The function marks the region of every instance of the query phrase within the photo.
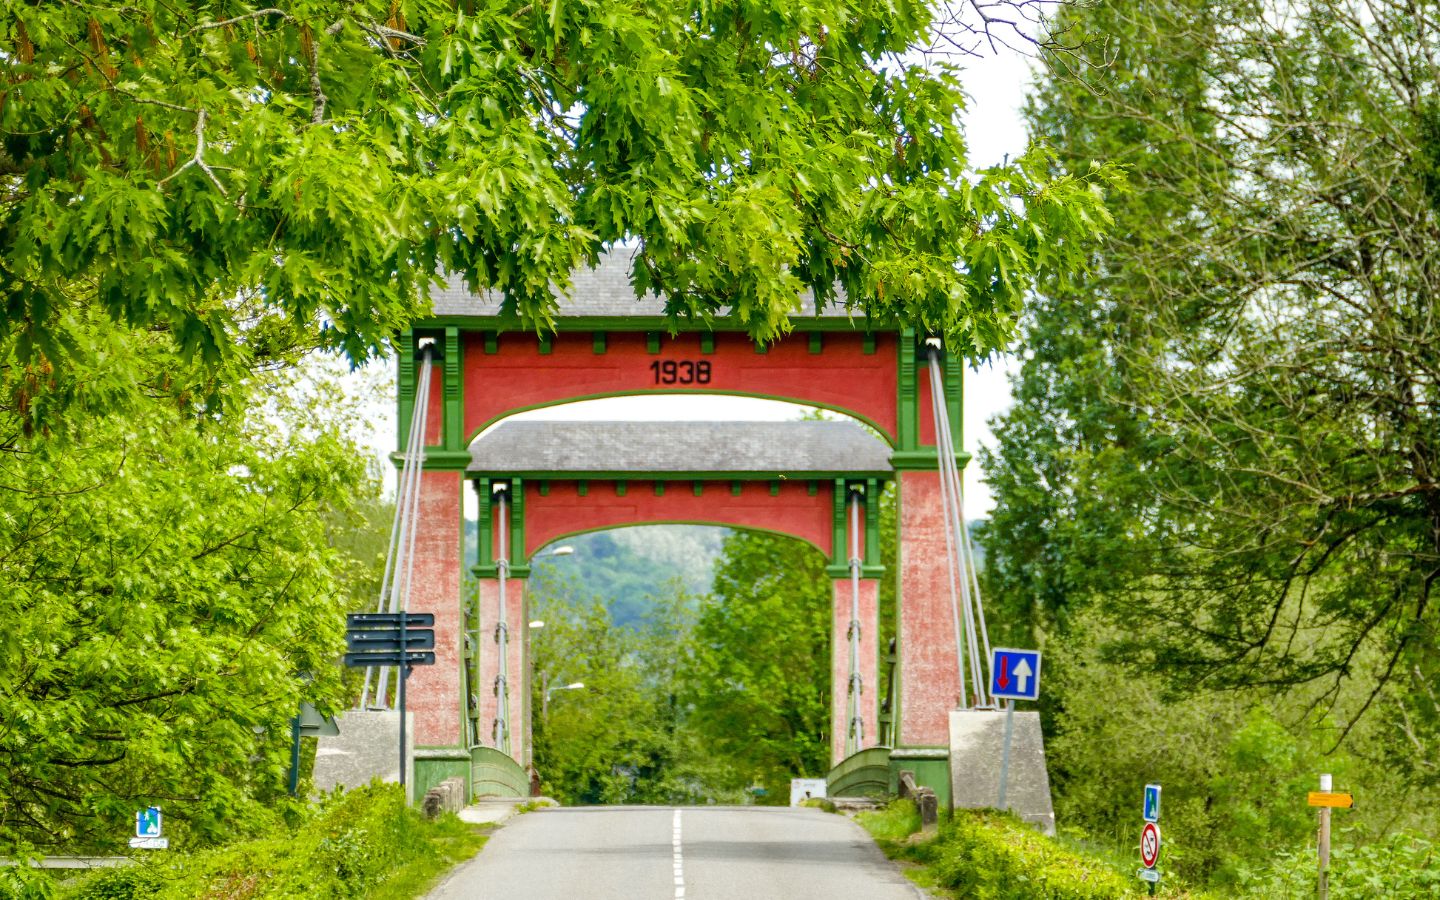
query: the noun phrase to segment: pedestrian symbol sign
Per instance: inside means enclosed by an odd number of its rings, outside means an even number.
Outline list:
[[[1143,813],[1142,818],[1148,822],[1157,822],[1160,817],[1161,786],[1157,784],[1147,784],[1144,789]]]
[[[161,836],[162,830],[162,817],[160,808],[153,806],[137,812],[136,816],[135,837],[140,838],[153,838]]]
[[[991,669],[991,686],[990,693],[992,697],[1022,700],[1037,700],[1039,691],[1041,656],[1040,651],[996,648],[992,652]]]

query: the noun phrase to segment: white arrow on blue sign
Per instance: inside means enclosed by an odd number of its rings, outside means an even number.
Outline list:
[[[160,807],[153,806],[136,813],[135,837],[140,838],[152,838],[159,837],[162,832],[162,817]]]
[[[1022,700],[1037,700],[1039,691],[1041,656],[1040,651],[997,648],[992,650],[990,693],[992,697]]]

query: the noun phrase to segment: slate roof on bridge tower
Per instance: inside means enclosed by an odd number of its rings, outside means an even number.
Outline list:
[[[890,447],[863,427],[851,422],[821,421],[706,423],[702,422],[519,421],[502,423],[472,443],[470,472],[581,477],[637,477],[675,475],[777,477],[891,473]]]
[[[576,269],[572,274],[572,290],[568,298],[553,290],[560,303],[557,318],[665,317],[664,301],[653,293],[637,299],[629,278],[635,249],[616,248],[602,254],[597,267]],[[459,276],[449,276],[444,287],[433,295],[434,316],[500,317],[501,291],[489,290],[477,294],[467,289]],[[827,306],[817,318],[831,320],[851,317],[843,304]],[[812,294],[808,290],[801,296],[801,309],[794,315],[817,317]],[[854,316],[857,322],[865,320],[862,313]]]

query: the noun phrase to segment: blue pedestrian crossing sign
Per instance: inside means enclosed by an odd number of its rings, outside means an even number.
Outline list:
[[[996,648],[992,651],[990,693],[992,697],[1022,700],[1037,700],[1039,691],[1041,656],[1040,651]]]
[[[136,813],[135,837],[140,838],[153,838],[160,837],[162,832],[162,817],[160,807],[152,806]]]
[[[1161,784],[1147,784],[1144,789],[1143,814],[1142,818],[1148,822],[1159,822],[1161,806]]]

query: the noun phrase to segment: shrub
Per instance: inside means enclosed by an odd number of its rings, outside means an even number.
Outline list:
[[[106,900],[208,898],[255,900],[262,898],[375,898],[413,896],[437,873],[476,852],[485,839],[450,813],[427,823],[416,809],[406,806],[396,785],[375,785],[330,797],[289,829],[279,825],[272,836],[189,853],[154,854],[146,865],[95,873],[63,886],[60,896],[77,900]]]
[[[159,892],[163,883],[157,871],[142,864],[128,867],[109,869],[86,881],[83,889],[75,896],[80,900],[146,900]]]
[[[896,799],[880,810],[861,812],[855,818],[880,843],[900,841],[919,831],[921,827],[920,815],[913,801],[906,799]]]
[[[1009,900],[1016,897],[1031,900],[1106,900],[1128,894],[1133,882],[1102,860],[1073,851],[1014,816],[990,811],[957,810],[953,818],[941,826],[939,838],[917,849],[917,855],[930,866],[939,885],[975,900]]]
[[[1337,843],[1331,850],[1330,896],[1335,900],[1384,897],[1388,900],[1415,900],[1440,896],[1440,844],[1415,835],[1397,834],[1383,841],[1357,846],[1348,842]],[[1238,888],[1245,896],[1281,899],[1313,897],[1316,891],[1317,861],[1314,847],[1279,854],[1273,865],[1243,869],[1237,875]]]

